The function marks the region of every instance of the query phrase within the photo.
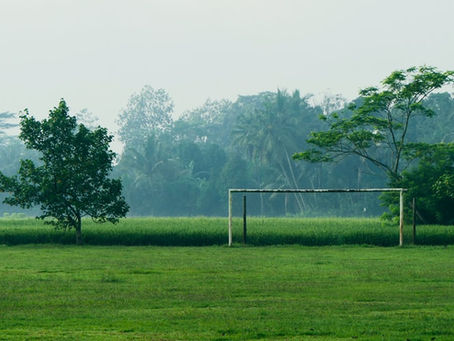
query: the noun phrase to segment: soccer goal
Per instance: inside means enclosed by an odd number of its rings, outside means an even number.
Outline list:
[[[404,215],[404,206],[403,193],[408,190],[404,188],[370,188],[366,189],[228,189],[228,245],[231,246],[233,241],[232,230],[232,221],[233,193],[244,193],[242,194],[251,193],[345,193],[368,192],[400,192],[400,208],[399,231],[399,246],[403,246],[403,237]],[[246,240],[246,203],[244,199],[243,208],[243,220],[244,224],[243,235],[243,240]]]

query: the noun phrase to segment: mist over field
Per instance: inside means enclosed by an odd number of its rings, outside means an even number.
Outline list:
[[[27,107],[31,115],[41,120],[64,98],[72,114],[88,128],[105,127],[115,136],[110,146],[118,153],[112,176],[121,178],[130,216],[225,216],[227,212],[227,188],[362,188],[395,186],[386,173],[364,156],[346,155],[333,163],[312,163],[294,160],[292,156],[310,147],[307,141],[312,133],[327,130],[330,124],[319,119],[320,114],[330,118],[335,111],[350,115],[348,104],[361,102],[360,90],[377,85],[394,71],[416,66],[432,65],[442,70],[452,69],[453,41],[450,24],[454,6],[452,1],[341,1],[216,1],[117,1],[77,2],[45,0],[39,2],[3,1],[0,13],[1,40],[7,52],[1,54],[0,112],[19,114]],[[248,211],[250,215],[277,216],[378,216],[389,209],[375,194],[311,195],[253,195],[248,198]],[[433,120],[420,114],[410,121],[406,142],[452,143],[453,91],[452,83],[427,94],[424,104],[436,114]],[[23,143],[16,138],[20,128],[7,126],[18,119],[0,116],[3,120],[0,150],[0,171],[11,177],[18,171],[20,158],[38,161],[39,153],[24,148]],[[20,208],[0,205],[0,213],[38,214],[39,208],[24,211]],[[240,215],[240,204],[237,199],[234,209]],[[380,160],[388,159],[391,154],[378,156]]]
[[[0,0],[0,339],[10,340],[253,340],[454,340],[454,67],[453,0],[34,0]]]
[[[333,163],[312,163],[293,160],[292,155],[308,147],[306,140],[313,131],[325,130],[328,123],[318,118],[321,114],[343,109],[347,102],[339,97],[325,97],[323,103],[316,105],[310,103],[311,96],[294,91],[265,92],[249,96],[241,96],[235,101],[208,101],[177,119],[172,118],[172,100],[165,90],[145,87],[142,91],[131,98],[128,106],[119,118],[120,128],[119,132],[126,146],[114,167],[113,176],[121,178],[124,186],[123,192],[130,207],[130,216],[194,216],[198,215],[227,216],[227,192],[229,188],[380,188],[389,186],[386,174],[363,158],[350,156]],[[382,207],[376,193],[326,193],[322,194],[254,194],[248,196],[248,214],[270,216],[298,215],[303,216],[379,216],[386,208]],[[448,143],[454,141],[451,127],[454,116],[454,99],[451,94],[444,92],[430,95],[426,100],[427,106],[435,111],[436,118],[418,117],[411,123],[410,141],[433,143],[440,142]],[[37,160],[38,154],[32,150],[27,150],[17,138],[3,135],[0,150],[0,171],[12,176],[18,169],[20,159],[29,158]],[[241,199],[239,195],[234,202],[234,214],[241,215]],[[23,212],[18,208],[2,204],[1,212]],[[79,121],[90,126],[92,118],[87,113],[79,116]],[[25,213],[35,214],[36,210]]]

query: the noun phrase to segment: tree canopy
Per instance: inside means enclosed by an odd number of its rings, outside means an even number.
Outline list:
[[[131,96],[126,107],[121,114],[118,121],[120,128],[118,132],[121,139],[126,145],[142,145],[147,141],[148,137],[159,132],[167,131],[170,127],[172,123],[173,101],[164,89],[155,89],[150,86],[145,86],[140,93]]]
[[[433,117],[434,111],[425,105],[424,100],[434,91],[454,81],[454,71],[440,71],[433,67],[423,66],[418,68],[414,67],[404,70],[395,71],[382,81],[382,87],[370,87],[360,91],[360,99],[349,106],[345,112],[322,116],[329,124],[328,130],[312,132],[311,137],[306,141],[313,147],[293,155],[294,159],[315,162],[328,162],[350,155],[356,155],[369,161],[386,172],[391,178],[399,178],[402,171],[408,167],[411,162],[417,158],[417,151],[425,146],[420,143],[409,143],[407,139],[409,124],[417,116]]]
[[[340,95],[315,96],[282,90],[270,91],[239,97],[234,100],[208,100],[203,104],[172,120],[172,100],[165,90],[147,87],[132,96],[119,121],[125,147],[113,167],[113,177],[122,179],[124,195],[133,215],[177,216],[206,215],[221,216],[227,214],[226,197],[227,189],[237,187],[272,188],[299,188],[380,187],[388,185],[409,187],[408,193],[425,193],[410,188],[410,184],[420,183],[425,171],[435,169],[440,176],[429,178],[433,182],[428,188],[438,196],[448,198],[454,187],[448,161],[437,164],[436,153],[429,153],[435,144],[453,142],[454,97],[452,93],[436,91],[450,89],[445,87],[425,92],[426,98],[410,98],[407,89],[431,90],[419,83],[430,79],[418,75],[433,75],[432,88],[444,80],[452,82],[452,74],[425,67],[399,71],[375,90],[366,90],[349,106]],[[248,199],[248,212],[253,215],[344,215],[367,216],[382,214],[386,209],[380,206],[378,196],[357,194],[327,196],[261,195]],[[19,139],[6,135],[0,146],[0,171],[9,176],[18,173],[20,159],[31,159],[36,166],[43,165],[34,150],[26,149]],[[323,148],[309,142],[311,131],[323,138],[339,137],[341,153],[335,153],[334,145]],[[404,129],[404,113],[410,114],[398,165],[397,176],[388,177],[393,168],[400,143],[393,143],[392,134],[401,138]],[[320,152],[319,156],[333,162],[300,162],[291,158],[293,153],[315,150]],[[88,110],[83,110],[77,117],[77,122],[95,132],[97,124]],[[24,211],[3,204],[2,211],[12,213]],[[393,117],[388,127],[386,110],[371,110],[378,107],[388,109]],[[427,162],[419,174],[411,174],[418,171],[422,158]],[[423,217],[425,201],[417,201]],[[376,164],[359,153],[361,152],[376,160]],[[411,176],[416,179],[399,185],[399,181],[409,181]],[[407,105],[406,98],[417,105]],[[38,214],[36,205],[34,211],[26,214]]]
[[[407,215],[410,216],[410,199],[415,197],[417,212],[417,216],[423,223],[454,224],[454,211],[452,208],[454,205],[454,143],[440,143],[433,144],[419,151],[419,160],[418,164],[410,169],[403,171],[400,179],[391,179],[391,186],[407,188]],[[382,195],[382,200],[390,209],[390,213],[385,215],[391,217],[399,215],[399,208],[396,202],[396,198],[393,194]]]
[[[40,153],[39,161],[36,165],[31,159],[21,160],[18,175],[9,177],[0,172],[0,184],[2,191],[11,192],[11,196],[6,198],[4,202],[10,205],[16,205],[26,209],[39,204],[42,213],[38,218],[45,219],[46,222],[62,228],[76,228],[76,243],[82,243],[81,226],[83,217],[87,216],[98,222],[107,222],[116,223],[120,217],[124,217],[128,211],[128,207],[121,193],[122,185],[120,180],[109,178],[115,155],[109,148],[112,138],[105,128],[100,127],[90,130],[82,124],[78,125],[76,118],[69,115],[69,109],[64,100],[60,100],[59,106],[50,111],[48,119],[38,121],[26,111],[20,118],[21,131],[19,136],[27,148],[36,150]]]

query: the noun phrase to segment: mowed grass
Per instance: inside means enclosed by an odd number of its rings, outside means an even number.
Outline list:
[[[158,247],[26,245],[24,246],[0,246],[0,339],[103,340],[240,340],[251,339],[274,340],[335,340],[347,339],[376,340],[454,340],[454,247],[368,247],[354,246],[315,247],[293,246],[244,247]]]
[[[329,245],[364,244],[382,246],[394,246],[398,244],[398,225],[386,223],[378,218],[255,218],[247,219],[248,236],[247,241],[248,245],[262,246],[267,245],[294,244],[316,246]],[[121,220],[119,224],[113,225],[108,223],[100,225],[95,223],[88,219],[83,222],[83,235],[85,244],[94,245],[129,245],[194,246],[225,245],[228,240],[228,222],[226,218],[190,217],[192,218],[128,218]],[[52,227],[32,218],[24,219],[8,219],[2,218],[0,222],[0,244],[13,245],[32,243],[36,244],[41,243],[74,244],[75,240],[74,230],[66,231],[56,230]],[[445,245],[454,244],[454,226],[422,226],[417,226],[417,245]],[[237,217],[234,221],[233,231],[234,243],[242,243],[242,220]],[[405,242],[409,243],[411,239],[411,226],[406,225],[405,230]]]

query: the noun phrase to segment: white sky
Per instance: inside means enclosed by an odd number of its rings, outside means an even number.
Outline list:
[[[116,119],[132,93],[137,92],[146,84],[167,90],[174,100],[176,114],[203,104],[206,99],[236,98],[240,94],[246,95],[279,88],[298,89],[303,93],[340,93],[352,100],[360,88],[377,84],[393,70],[424,64],[435,66],[443,70],[454,69],[454,0],[178,0],[0,0],[0,111],[18,111],[28,107],[31,113],[41,118],[64,97],[74,114],[85,107],[100,118],[100,124],[114,132]]]

